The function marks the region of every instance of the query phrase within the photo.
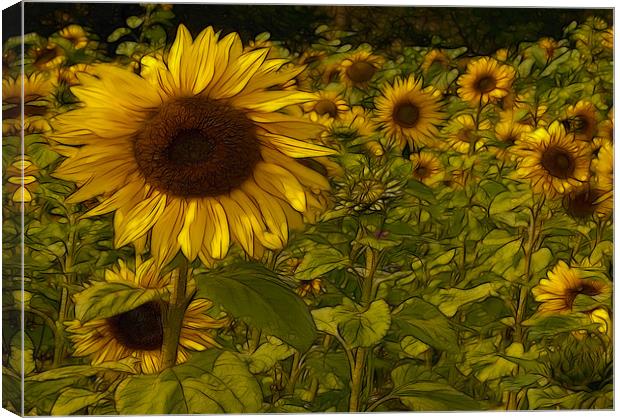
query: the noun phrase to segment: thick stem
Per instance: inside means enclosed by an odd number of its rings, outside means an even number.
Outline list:
[[[286,393],[290,394],[294,393],[295,386],[299,376],[301,372],[301,355],[299,351],[295,351],[293,358],[290,375],[286,387]]]
[[[170,300],[166,314],[163,332],[162,357],[162,368],[166,368],[173,367],[176,363],[177,353],[184,314],[188,304],[188,298],[186,294],[189,269],[189,263],[184,257],[178,270],[180,271],[177,279],[173,284],[172,294],[170,296]]]
[[[360,396],[362,389],[363,370],[365,363],[366,349],[362,347],[357,349],[355,356],[354,367],[351,372],[351,394],[349,402],[349,412],[360,412]]]

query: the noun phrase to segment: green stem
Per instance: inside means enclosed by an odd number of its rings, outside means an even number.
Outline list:
[[[186,295],[189,270],[189,264],[187,259],[183,258],[179,271],[178,279],[174,281],[169,303],[167,309],[163,332],[162,357],[162,368],[168,368],[173,367],[176,363],[177,353],[184,314],[190,299]]]
[[[301,372],[301,354],[296,350],[294,354],[293,359],[291,370],[288,381],[286,387],[286,393],[290,394],[294,393],[295,386]]]
[[[366,348],[361,347],[356,350],[354,366],[351,372],[351,394],[349,402],[349,412],[360,412],[360,396],[362,389],[362,381],[364,365],[365,365]]]

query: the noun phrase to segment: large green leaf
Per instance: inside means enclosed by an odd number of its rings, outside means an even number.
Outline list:
[[[325,247],[321,246],[313,249],[305,254],[303,260],[296,270],[295,275],[299,280],[309,280],[314,279],[335,269],[344,267],[348,263],[348,259],[336,249],[331,247]]]
[[[312,314],[317,325],[318,329],[331,335],[340,336],[345,340],[350,347],[371,347],[379,342],[386,335],[391,323],[391,316],[390,309],[387,303],[382,299],[372,302],[367,309],[346,298],[342,305],[314,310]]]
[[[461,289],[455,288],[445,289],[441,289],[434,293],[427,300],[438,306],[439,310],[445,315],[449,317],[454,316],[459,308],[466,304],[483,299],[487,297],[496,295],[496,289],[498,286],[493,283],[485,283],[469,289]]]
[[[227,266],[223,269],[218,269],[197,277],[198,297],[204,297],[220,304],[230,313],[236,317],[282,340],[301,351],[305,351],[313,342],[316,336],[316,330],[310,314],[303,300],[280,280],[275,273],[256,263],[245,262]]]
[[[262,405],[262,394],[259,384],[249,370],[246,363],[233,353],[224,352],[217,359],[211,368],[210,362],[202,363],[200,355],[195,356],[188,362],[179,366],[165,370],[157,375],[146,375],[127,378],[120,383],[115,393],[115,401],[118,412],[125,415],[174,414],[250,413],[259,411]]]
[[[95,282],[87,288],[75,296],[76,307],[75,311],[77,319],[84,322],[97,318],[108,318],[121,313],[126,312],[150,301],[160,298],[164,293],[164,289],[154,289],[136,288],[128,284],[116,282]]]
[[[284,360],[294,354],[295,350],[275,337],[267,337],[267,342],[259,346],[253,353],[248,356],[249,362],[249,370],[254,374],[267,372],[273,368],[277,362]]]
[[[447,317],[442,314],[435,306],[417,297],[413,297],[405,301],[393,311],[392,321],[401,336],[412,335],[427,344],[435,348],[452,352],[459,352],[459,347],[456,333],[452,327]]]
[[[57,399],[52,408],[51,415],[70,415],[80,410],[97,402],[104,397],[106,393],[93,392],[85,389],[77,388],[70,388],[63,391]]]

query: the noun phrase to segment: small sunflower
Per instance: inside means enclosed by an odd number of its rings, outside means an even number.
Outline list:
[[[348,105],[338,91],[325,89],[318,92],[316,99],[306,103],[303,106],[304,112],[310,114],[310,118],[314,121],[319,121],[321,116],[325,116],[331,120],[339,118],[350,109]]]
[[[55,176],[77,183],[79,188],[68,200],[74,203],[102,195],[101,204],[88,212],[89,216],[115,211],[115,246],[120,247],[150,234],[152,254],[163,263],[172,259],[180,249],[190,261],[199,256],[206,265],[225,256],[231,242],[237,242],[250,256],[260,257],[266,249],[280,249],[287,240],[289,228],[302,226],[303,215],[324,208],[317,196],[330,187],[324,176],[297,162],[297,158],[318,157],[333,154],[332,150],[311,143],[307,139],[317,137],[323,128],[312,122],[283,112],[284,107],[297,106],[314,99],[313,94],[282,87],[303,70],[295,66],[283,68],[286,61],[267,59],[267,49],[244,52],[239,36],[234,32],[221,39],[210,26],[192,40],[189,31],[181,24],[171,49],[162,60],[152,56],[143,57],[141,75],[107,64],[93,66],[94,75],[79,74],[80,85],[71,89],[84,106],[57,117],[53,139],[60,144],[56,149],[67,158],[55,172]]]
[[[506,161],[510,159],[510,155],[507,151],[507,148],[511,147],[525,135],[532,130],[531,126],[519,123],[514,120],[514,118],[504,115],[504,119],[500,117],[500,121],[495,126],[495,137],[504,146],[497,150],[497,154],[502,160]]]
[[[47,114],[48,96],[53,92],[53,85],[45,73],[35,73],[24,77],[20,76],[16,78],[5,78],[2,82],[2,88],[3,104],[8,105],[3,107],[3,120],[15,119],[19,121],[21,117],[21,109],[20,105],[22,102],[22,83],[24,93],[23,97],[24,113],[24,117],[42,116]]]
[[[88,34],[80,25],[73,24],[66,27],[59,31],[58,35],[63,38],[71,42],[71,43],[75,49],[81,49],[87,46],[89,41]]]
[[[434,66],[445,69],[449,68],[450,59],[446,53],[442,50],[437,49],[433,49],[424,56],[421,66],[423,71],[427,72]]]
[[[66,58],[64,50],[59,46],[53,43],[48,43],[47,45],[43,46],[32,47],[28,52],[28,58],[32,61],[32,65],[37,69],[41,71],[52,70],[57,68],[64,62]]]
[[[359,51],[347,55],[340,63],[340,78],[346,85],[361,88],[365,88],[372,79],[383,64],[383,58],[366,50],[357,50]]]
[[[466,154],[470,152],[470,150],[477,151],[484,144],[480,132],[491,128],[491,123],[487,120],[478,123],[478,128],[476,128],[475,117],[469,114],[464,114],[458,116],[450,122],[444,131],[448,138],[448,142],[452,148],[461,153]]]
[[[574,191],[566,195],[563,199],[563,205],[567,213],[574,218],[580,220],[588,220],[594,217],[601,219],[608,219],[613,212],[613,191],[589,185],[588,186]]]
[[[457,82],[459,86],[458,95],[465,101],[474,106],[483,105],[489,102],[498,100],[506,96],[510,91],[515,75],[515,71],[511,66],[501,64],[496,60],[490,57],[483,57],[469,63],[468,62],[466,74],[460,76]]]
[[[610,290],[609,286],[602,281],[593,279],[586,278],[580,269],[569,267],[564,261],[560,261],[553,269],[547,273],[547,278],[542,279],[532,290],[535,300],[541,304],[538,308],[540,312],[550,313],[557,312],[559,313],[571,311],[576,297],[581,294],[589,296],[597,296],[609,292]]]
[[[24,119],[23,122],[18,118],[14,119],[4,119],[2,122],[2,133],[6,136],[19,136],[23,130],[24,135],[45,133],[51,131],[51,127],[47,118],[39,116],[29,116]]]
[[[574,133],[576,139],[589,141],[596,135],[598,124],[598,113],[595,107],[590,101],[581,100],[573,106],[569,106],[566,112],[564,120],[562,122],[567,132]]]
[[[552,38],[545,37],[547,38],[541,38],[538,42],[539,47],[544,50],[547,61],[553,58],[555,53],[559,47],[559,43]]]
[[[315,278],[315,279],[300,281],[296,290],[297,294],[302,297],[309,295],[318,296],[326,291],[321,278]]]
[[[66,323],[74,349],[74,355],[79,357],[86,356],[91,358],[93,364],[100,364],[107,361],[117,361],[131,356],[138,359],[141,372],[147,374],[155,373],[161,370],[163,335],[163,314],[166,302],[149,301],[129,311],[107,318],[96,319],[82,323],[78,320],[73,320]],[[212,305],[210,301],[203,299],[193,299],[184,314],[177,353],[177,364],[188,360],[190,350],[201,351],[218,345],[210,334],[210,330],[221,328],[229,322],[224,319],[215,319],[207,314]],[[177,278],[176,271],[160,277],[155,261],[151,259],[142,263],[135,273],[122,262],[115,268],[106,271],[105,278],[108,282],[130,283],[143,288],[162,288]],[[77,306],[81,302],[79,294],[75,296]]]
[[[433,153],[422,151],[422,152],[409,155],[412,163],[412,177],[417,180],[429,186],[433,185],[443,180],[444,174],[443,166],[440,160]]]
[[[352,106],[349,111],[341,115],[341,117],[331,122],[328,129],[323,133],[327,135],[342,139],[354,139],[370,135],[374,132],[375,125],[371,119],[371,112],[360,106]]]
[[[602,137],[606,138],[613,141],[614,137],[614,112],[612,107],[608,113],[608,118],[601,122],[598,129],[598,134]]]
[[[377,120],[389,136],[396,139],[402,150],[408,143],[410,147],[415,148],[414,144],[419,143],[427,145],[432,145],[438,133],[438,127],[443,121],[445,116],[442,112],[441,93],[431,86],[422,89],[422,80],[411,76],[406,79],[396,78],[393,84],[387,84],[382,91],[382,95],[375,99]]]
[[[610,142],[602,142],[596,157],[592,161],[592,170],[594,174],[593,182],[596,186],[604,189],[605,190],[613,190],[613,176],[614,154],[613,144]]]
[[[584,186],[588,179],[589,173],[591,151],[589,145],[582,141],[575,141],[573,135],[568,135],[559,122],[554,122],[548,129],[540,128],[518,140],[514,150],[518,160],[517,176],[531,181],[533,190],[537,193],[543,193],[551,197],[567,193]]]

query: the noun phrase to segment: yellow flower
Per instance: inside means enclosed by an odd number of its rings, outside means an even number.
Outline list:
[[[70,41],[76,49],[81,49],[87,46],[89,41],[87,33],[80,25],[73,24],[66,27],[59,31],[59,35],[64,38]]]
[[[511,66],[501,64],[496,60],[490,57],[483,57],[470,62],[467,66],[467,70],[465,74],[460,76],[457,82],[459,86],[458,95],[465,101],[474,106],[483,105],[491,101],[495,101],[504,97],[509,94],[515,75],[515,71]]]
[[[464,114],[458,116],[448,124],[444,132],[448,138],[448,142],[452,148],[461,153],[466,154],[470,152],[470,148],[474,147],[472,151],[476,151],[483,145],[483,141],[479,131],[490,129],[491,125],[488,119],[479,123],[478,130],[476,127],[475,118],[469,114]]]
[[[334,90],[329,90],[325,89],[317,92],[317,97],[313,100],[304,104],[303,106],[304,112],[309,113],[312,120],[316,121],[320,121],[322,116],[326,116],[330,121],[339,118],[350,109],[346,102],[338,92]]]
[[[106,318],[99,318],[82,323],[78,320],[73,320],[66,323],[70,338],[74,347],[74,355],[79,357],[88,356],[94,365],[109,361],[115,361],[134,356],[139,362],[139,368],[142,373],[151,374],[161,370],[163,334],[163,314],[166,308],[166,302],[158,301],[149,301],[131,310]],[[207,314],[212,305],[210,301],[203,299],[193,299],[184,314],[177,353],[177,365],[189,359],[190,350],[201,351],[218,345],[209,332],[213,329],[221,328],[229,322],[225,319],[215,319]],[[118,267],[106,271],[105,278],[107,282],[131,283],[142,288],[161,288],[178,279],[176,271],[161,277],[154,259],[150,259],[141,264],[134,274],[121,260]],[[76,306],[80,305],[79,293],[76,297]]]
[[[406,79],[397,78],[392,85],[388,84],[382,89],[382,95],[375,99],[377,120],[386,132],[388,136],[396,139],[401,149],[408,143],[411,148],[416,149],[415,144],[419,143],[429,145],[433,144],[438,133],[437,125],[443,123],[444,115],[441,110],[441,93],[430,86],[423,89],[421,80],[411,76]]]
[[[375,125],[371,119],[371,113],[362,107],[360,106],[352,106],[349,111],[341,115],[339,119],[334,120],[330,123],[329,128],[324,134],[344,139],[353,139],[370,135],[374,132]]]
[[[73,86],[79,83],[78,77],[79,73],[84,72],[88,72],[91,67],[89,64],[80,63],[67,67],[62,67],[58,72],[58,81],[62,82],[69,86]]]
[[[348,54],[340,63],[340,78],[346,85],[361,88],[365,88],[372,79],[383,64],[383,58],[377,55],[373,55],[370,51],[364,50],[357,50],[359,51]]]
[[[592,161],[592,170],[594,174],[593,183],[596,186],[608,191],[613,190],[613,169],[614,161],[613,157],[614,151],[612,143],[607,141],[600,144],[600,148],[596,156]]]
[[[521,178],[530,180],[534,191],[538,193],[543,193],[553,198],[560,194],[564,194],[584,186],[588,179],[591,151],[588,143],[581,141],[575,141],[574,136],[567,134],[559,122],[554,122],[548,129],[539,128],[517,141],[514,151],[518,159],[518,167],[516,174]]]
[[[613,27],[611,27],[604,30],[601,35],[601,45],[605,48],[609,50],[613,50],[614,35],[614,31]]]
[[[303,70],[297,67],[281,68],[286,61],[266,59],[267,49],[244,52],[239,36],[234,32],[221,39],[210,26],[193,39],[182,24],[165,61],[149,56],[143,58],[141,75],[105,63],[92,68],[95,75],[79,74],[80,85],[71,89],[84,106],[57,117],[53,139],[59,143],[58,152],[68,157],[55,172],[55,176],[78,183],[79,188],[67,201],[76,203],[102,195],[101,204],[88,212],[89,216],[115,211],[114,227],[116,247],[123,246],[150,233],[151,252],[162,263],[171,260],[180,249],[190,261],[199,256],[206,265],[225,256],[231,241],[238,243],[251,256],[260,257],[266,249],[279,249],[287,242],[289,228],[301,226],[304,213],[321,209],[323,205],[316,196],[330,187],[327,180],[295,159],[330,155],[333,151],[306,141],[322,132],[322,126],[282,112],[285,107],[298,105],[314,99],[313,94],[280,87]]]
[[[576,297],[581,294],[589,296],[596,296],[610,291],[609,287],[603,282],[599,280],[585,278],[581,270],[569,267],[564,261],[560,261],[553,269],[547,273],[547,278],[542,279],[537,286],[531,289],[536,301],[541,303],[538,309],[542,312],[549,313],[557,312],[559,313],[571,311]]]
[[[606,138],[613,141],[614,137],[614,117],[613,106],[608,113],[608,119],[604,120],[599,126],[598,133],[601,137]]]
[[[433,49],[424,56],[421,66],[423,71],[427,72],[435,65],[445,69],[449,67],[450,60],[443,50]]]
[[[16,119],[4,119],[2,122],[2,129],[3,135],[8,136],[20,135],[23,127],[24,135],[43,133],[50,132],[51,127],[46,117],[36,116],[27,116],[23,122],[18,118]]]
[[[589,220],[594,216],[601,219],[606,219],[610,217],[613,212],[613,190],[607,190],[594,186],[589,185],[568,194],[563,198],[563,205],[568,214],[574,218],[578,219]]]
[[[607,309],[603,308],[598,308],[588,313],[590,320],[594,323],[600,324],[598,331],[604,334],[606,333],[611,334],[613,329],[612,320]]]
[[[573,106],[569,106],[565,114],[565,117],[563,123],[568,133],[574,133],[576,139],[589,141],[596,135],[598,122],[597,111],[595,107],[591,102],[585,100],[581,100]]]
[[[32,47],[27,54],[33,65],[37,69],[41,71],[50,70],[58,68],[66,59],[65,52],[57,45],[53,43],[48,43],[47,45],[40,47]]]
[[[297,288],[297,292],[302,298],[310,294],[314,296],[317,296],[325,292],[325,289],[322,282],[322,278],[315,278],[317,279],[305,280],[300,282]]]
[[[559,47],[559,43],[552,38],[545,37],[547,38],[541,38],[538,42],[538,46],[545,51],[545,55],[547,60],[548,60],[552,59],[555,53],[555,52]]]
[[[505,161],[510,160],[510,154],[505,150],[512,146],[526,134],[532,131],[531,126],[516,122],[514,117],[510,115],[513,112],[507,112],[500,115],[500,121],[495,126],[495,137],[505,146],[502,148],[498,148],[496,151],[498,157]]]
[[[412,173],[413,178],[429,186],[437,183],[443,180],[444,176],[444,172],[442,163],[433,153],[421,151],[423,152],[409,155],[412,163],[413,172]]]

